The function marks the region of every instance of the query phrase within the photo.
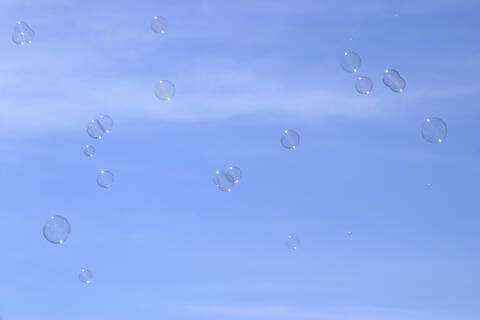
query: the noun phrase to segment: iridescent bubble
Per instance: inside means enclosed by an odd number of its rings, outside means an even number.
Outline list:
[[[151,24],[151,28],[153,32],[160,34],[165,34],[168,26],[168,21],[166,18],[159,16],[154,16]]]
[[[235,181],[233,177],[223,171],[217,170],[213,178],[213,183],[217,186],[220,191],[227,192],[231,192],[235,184]]]
[[[80,273],[79,273],[78,277],[80,281],[86,284],[90,284],[93,278],[93,275],[91,271],[87,269],[81,269]]]
[[[341,60],[341,65],[343,69],[347,72],[357,72],[359,69],[361,65],[361,58],[357,53],[353,52],[345,52]]]
[[[83,151],[84,155],[91,158],[95,155],[95,151],[96,151],[94,147],[91,145],[86,145]]]
[[[176,90],[175,85],[171,82],[168,80],[160,80],[157,84],[155,90],[155,94],[158,99],[165,101],[172,101],[170,100],[174,97]]]
[[[234,180],[234,183],[238,183],[241,179],[242,177],[242,173],[241,169],[235,166],[231,166],[226,170],[226,174],[231,176]]]
[[[100,187],[105,188],[109,188],[113,185],[114,179],[114,174],[109,171],[101,170],[98,175],[97,178],[97,183]]]
[[[61,216],[51,216],[45,223],[43,227],[43,234],[46,240],[52,243],[57,244],[61,244],[65,242],[68,238],[71,230],[70,225],[68,221],[65,217]]]
[[[292,130],[284,130],[281,136],[281,143],[284,148],[289,149],[296,149],[300,142],[300,138],[298,133],[296,131]]]
[[[446,138],[448,131],[446,123],[442,119],[433,117],[434,118],[427,118],[424,123],[422,130],[422,135],[424,139],[428,142],[433,143],[440,143]]]
[[[110,116],[103,114],[102,114],[97,117],[97,119],[93,120],[90,121],[87,127],[87,134],[91,137],[95,139],[101,139],[105,134],[109,134],[111,131],[113,127],[113,120]]]
[[[16,44],[22,46],[27,44],[31,44],[35,37],[35,32],[30,28],[28,24],[22,21],[18,21],[15,25],[12,34],[12,41]]]
[[[370,94],[373,88],[373,81],[368,77],[358,77],[355,84],[355,88],[358,93],[363,94]]]
[[[294,235],[288,235],[286,243],[287,248],[294,251],[297,250],[300,244],[300,242],[298,238]]]
[[[383,83],[391,89],[392,91],[397,92],[403,92],[403,89],[404,91],[406,85],[406,81],[401,77],[399,72],[394,69],[386,69],[383,76]]]

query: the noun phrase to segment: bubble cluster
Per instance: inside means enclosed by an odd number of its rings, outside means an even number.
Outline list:
[[[296,149],[297,147],[300,143],[300,137],[298,133],[296,131],[292,130],[284,130],[282,133],[280,142],[283,147],[287,149]]]
[[[93,278],[93,275],[91,271],[87,269],[81,269],[80,273],[79,273],[78,277],[80,281],[86,284],[90,284]]]
[[[114,175],[110,171],[102,170],[98,173],[97,178],[97,182],[98,186],[99,186],[106,189],[110,188],[113,185],[114,181]]]
[[[366,95],[370,94],[373,88],[373,81],[368,77],[358,77],[355,84],[355,88],[358,93],[362,94],[366,94]]]
[[[447,135],[448,131],[446,123],[442,119],[433,117],[434,118],[427,118],[424,123],[422,130],[422,135],[424,139],[428,142],[433,143],[439,143],[443,142]]]
[[[61,244],[65,242],[68,238],[71,230],[70,224],[66,218],[62,216],[51,216],[45,223],[43,227],[43,234],[46,240],[52,243],[57,244]]]
[[[31,29],[29,25],[26,23],[22,21],[18,21],[14,26],[14,28],[12,34],[12,41],[16,44],[20,46],[25,46],[23,45],[31,44],[35,37],[35,33],[33,29]]]
[[[359,70],[362,61],[360,56],[356,53],[352,51],[353,52],[345,52],[341,60],[341,66],[345,72],[356,72]]]
[[[86,145],[84,148],[83,152],[85,156],[90,157],[88,158],[92,158],[95,154],[96,150],[95,149],[92,145]]]
[[[286,242],[287,243],[285,243],[288,249],[295,251],[297,250],[300,244],[300,242],[298,238],[294,235],[288,235]]]
[[[383,76],[383,83],[393,91],[396,92],[401,93],[405,89],[406,83],[405,79],[401,77],[400,73],[397,70],[393,69],[386,69]]]
[[[102,139],[103,136],[110,133],[112,129],[114,124],[113,119],[109,116],[105,114],[100,114],[95,120],[91,120],[88,125],[87,128],[87,133],[91,138],[98,139]]]
[[[160,80],[157,84],[155,89],[155,93],[156,97],[160,100],[167,101],[172,101],[170,100],[174,97],[176,90],[176,88],[174,84],[168,80]]]
[[[151,24],[151,28],[153,32],[160,34],[165,34],[168,27],[168,21],[166,18],[159,16],[154,16]]]

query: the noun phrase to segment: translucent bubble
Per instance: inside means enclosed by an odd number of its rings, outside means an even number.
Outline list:
[[[94,147],[91,145],[86,145],[83,151],[84,155],[91,158],[92,157],[95,155],[95,151],[96,151]]]
[[[298,133],[296,131],[292,130],[284,130],[281,136],[281,143],[284,148],[289,149],[296,149],[300,142],[300,138]]]
[[[294,235],[288,235],[286,243],[287,248],[288,248],[291,250],[297,250],[300,244],[300,242],[298,238]]]
[[[370,94],[373,88],[373,81],[368,77],[358,77],[355,84],[355,87],[358,93],[363,94]]]
[[[427,118],[424,123],[422,130],[422,135],[424,139],[428,142],[433,143],[439,143],[443,141],[446,137],[448,132],[447,126],[445,122],[439,118]]]
[[[104,114],[97,116],[97,119],[93,120],[90,121],[87,127],[87,134],[91,137],[95,139],[101,139],[105,134],[109,134],[111,131],[113,127],[113,119],[109,116]]]
[[[109,116],[105,114],[100,114],[102,115],[99,115],[96,121],[98,121],[99,125],[100,125],[102,130],[107,134],[109,134],[113,128],[113,119]]]
[[[234,183],[238,183],[241,179],[242,177],[242,173],[241,169],[235,166],[231,166],[226,170],[226,174],[231,176],[234,180]]]
[[[22,21],[18,21],[15,25],[12,34],[12,41],[18,45],[22,46],[27,44],[31,44],[35,37],[35,32],[30,28],[28,24]]]
[[[233,177],[223,171],[217,170],[213,178],[213,183],[217,186],[220,191],[227,192],[231,192],[235,184],[235,181]]]
[[[174,96],[176,91],[175,85],[171,82],[167,80],[160,80],[157,84],[156,88],[155,89],[155,94],[158,99],[166,101],[170,101]]]
[[[151,24],[151,28],[153,32],[161,34],[165,34],[168,26],[168,21],[166,18],[159,16],[154,16]]]
[[[404,91],[406,85],[406,81],[401,77],[399,72],[394,69],[386,69],[383,76],[383,83],[393,91],[396,92],[403,92],[403,89]]]
[[[353,233],[352,232],[348,232],[348,236],[351,237],[352,237]]]
[[[91,271],[87,269],[81,269],[81,270],[78,276],[79,280],[84,283],[89,284],[90,284],[93,278],[93,275]]]
[[[98,175],[97,178],[97,183],[100,187],[105,188],[109,188],[113,185],[114,179],[114,174],[109,171],[101,170]]]
[[[347,72],[357,72],[359,69],[361,65],[361,58],[357,53],[353,52],[345,52],[341,60],[341,65],[343,69]]]
[[[70,225],[68,221],[65,217],[61,216],[51,216],[46,222],[43,227],[43,234],[46,240],[52,243],[57,244],[61,244],[65,242],[68,238],[71,230]]]

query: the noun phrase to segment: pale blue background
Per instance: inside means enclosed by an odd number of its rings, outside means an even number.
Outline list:
[[[0,5],[0,226],[0,312],[4,320],[204,319],[213,320],[285,319],[354,320],[479,320],[479,275],[479,145],[480,49],[477,1],[436,1],[270,0],[124,1],[1,0]],[[371,96],[361,96],[354,91],[355,75],[343,72],[338,61],[345,50],[354,50],[364,58],[359,74],[372,77],[375,85]],[[63,246],[54,246],[42,238],[41,227],[51,214],[65,215],[72,224],[72,235]],[[211,181],[214,171],[232,165],[241,166],[245,177],[230,195],[218,191]],[[442,117],[449,125],[449,135],[443,144],[433,145],[422,140],[420,130],[425,117]],[[101,141],[94,141],[84,133],[88,121],[101,113],[110,114],[116,122],[111,134]],[[17,19],[26,20],[37,33],[30,47],[15,47],[10,34]],[[408,83],[404,94],[393,93],[380,82],[384,68],[397,68]],[[156,81],[167,78],[177,85],[177,96],[169,103],[157,100],[152,92]],[[296,151],[283,150],[279,141],[283,129],[296,129],[301,135],[301,144]],[[109,191],[96,186],[96,172],[102,169],[113,171],[117,180]],[[170,23],[167,35],[156,35],[149,29],[153,15],[164,15]],[[303,242],[296,253],[285,248],[286,237],[293,232]],[[93,284],[86,286],[76,279],[81,268],[89,268],[94,274]],[[97,147],[97,157],[88,160],[81,152],[87,142]]]

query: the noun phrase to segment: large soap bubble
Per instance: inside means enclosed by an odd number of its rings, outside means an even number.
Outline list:
[[[296,131],[292,130],[284,130],[281,136],[281,144],[284,148],[289,149],[296,149],[300,142],[300,138],[298,133]]]
[[[33,29],[30,28],[28,24],[22,21],[18,21],[15,25],[12,34],[12,41],[16,44],[20,46],[25,46],[23,45],[31,44],[35,37],[35,33]]]
[[[341,60],[341,67],[347,72],[357,72],[359,69],[361,65],[361,58],[357,53],[353,52],[345,52]]]
[[[43,234],[46,240],[52,243],[57,244],[61,244],[65,242],[68,238],[71,230],[70,224],[66,218],[62,216],[51,216],[45,223],[43,227]]]
[[[160,34],[165,34],[168,27],[168,21],[166,18],[159,16],[154,16],[151,24],[151,28],[153,32]]]
[[[368,77],[358,77],[355,84],[356,91],[361,94],[370,94],[373,88],[373,81]]]
[[[433,143],[439,143],[443,142],[447,135],[448,131],[446,123],[440,118],[432,117],[434,118],[427,118],[424,123],[422,130],[422,135],[424,139],[428,142]]]
[[[172,101],[170,100],[174,97],[176,90],[176,88],[174,84],[168,80],[160,80],[157,84],[155,90],[155,94],[158,99],[165,101]]]

